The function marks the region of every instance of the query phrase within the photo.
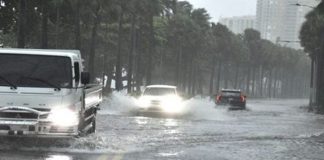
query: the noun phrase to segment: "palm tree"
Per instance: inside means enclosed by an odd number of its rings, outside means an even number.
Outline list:
[[[26,26],[25,28],[26,22],[26,15],[27,17],[26,10],[26,0],[19,0],[18,5],[18,11],[19,13],[18,18],[17,35],[17,47],[20,48],[24,48],[25,46],[25,38],[26,34],[25,32]]]

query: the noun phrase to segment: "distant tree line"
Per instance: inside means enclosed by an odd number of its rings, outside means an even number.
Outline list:
[[[205,9],[195,9],[188,1],[165,0],[34,0],[0,0],[0,42],[6,47],[63,49],[79,49],[82,53],[90,72],[95,76],[108,75],[108,86],[115,80],[115,90],[127,89],[129,93],[140,91],[141,85],[158,84],[167,84],[176,85],[184,93],[190,95],[205,94],[214,95],[222,88],[236,88],[241,89],[251,96],[260,97],[303,97],[308,96],[310,68],[309,58],[304,52],[275,44],[261,38],[259,32],[250,28],[240,35],[236,35],[230,31],[224,25],[211,23],[209,15]],[[127,81],[128,86],[124,86],[123,81]],[[111,91],[110,87],[106,88],[107,92]]]
[[[300,38],[303,46],[306,52],[310,55],[312,72],[311,77],[311,89],[312,87],[311,96],[311,104],[312,108],[310,109],[315,109],[323,113],[324,113],[324,1],[323,1],[312,11],[306,16],[307,21],[303,25],[300,34]]]

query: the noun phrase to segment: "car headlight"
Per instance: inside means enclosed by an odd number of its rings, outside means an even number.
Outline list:
[[[163,99],[162,104],[162,106],[164,111],[170,113],[177,113],[181,112],[183,108],[182,105],[182,99],[180,97],[176,96],[167,96]]]
[[[73,126],[78,125],[79,122],[78,117],[78,113],[68,108],[53,108],[50,113],[48,118],[53,124],[53,125],[65,127],[69,126]]]
[[[140,97],[137,101],[137,106],[142,108],[146,108],[149,107],[150,103],[150,100],[148,98],[144,97]]]

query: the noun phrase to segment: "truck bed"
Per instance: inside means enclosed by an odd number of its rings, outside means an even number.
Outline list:
[[[95,106],[99,106],[99,105],[102,101],[102,87],[103,89],[102,85],[94,84],[90,84],[92,85],[87,85],[85,88],[84,92],[85,96],[84,94],[85,100],[85,108],[89,108]]]

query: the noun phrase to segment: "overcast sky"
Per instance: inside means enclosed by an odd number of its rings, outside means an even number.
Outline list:
[[[256,1],[258,0],[186,0],[192,4],[193,4],[194,8],[205,8],[208,12],[212,18],[212,22],[217,22],[220,17],[229,17],[238,16],[251,15],[255,15],[256,13]]]

